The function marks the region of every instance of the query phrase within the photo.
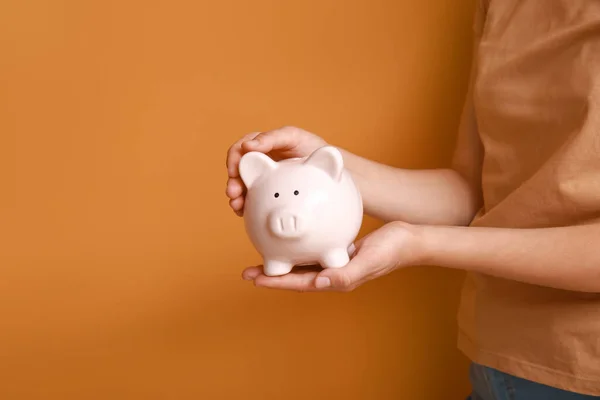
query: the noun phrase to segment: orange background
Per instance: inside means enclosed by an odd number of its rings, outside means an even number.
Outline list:
[[[472,2],[387,0],[117,1],[4,0],[0,6],[0,290],[0,399],[379,399],[462,399],[468,393],[467,362],[455,348],[455,314],[462,273],[423,267],[402,270],[347,294],[301,294],[260,289],[238,278],[243,268],[260,260],[244,234],[242,221],[230,211],[225,194],[225,154],[230,144],[245,133],[293,124],[320,134],[330,142],[376,160],[412,169],[448,165],[467,83],[470,57]],[[378,226],[380,222],[366,218],[364,233]]]

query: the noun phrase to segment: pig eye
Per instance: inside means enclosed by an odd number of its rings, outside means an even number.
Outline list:
[[[279,196],[279,193],[275,193],[274,196],[276,198],[280,197]]]
[[[294,192],[294,195],[298,195],[299,193],[298,189],[297,191],[296,189]]]

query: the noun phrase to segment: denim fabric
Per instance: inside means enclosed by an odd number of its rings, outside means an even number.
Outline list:
[[[570,392],[537,383],[503,373],[499,371],[473,363],[470,368],[470,378],[472,386],[472,393],[466,400],[585,400],[600,399],[600,397],[584,395]]]

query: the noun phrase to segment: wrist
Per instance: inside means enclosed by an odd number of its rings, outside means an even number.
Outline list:
[[[462,227],[452,227],[433,225],[423,225],[418,228],[420,263],[422,265],[434,265],[442,267],[447,266],[450,261],[448,259],[453,243],[459,240],[458,236],[466,228]]]
[[[425,225],[414,225],[414,234],[416,241],[416,265],[431,265],[432,261],[434,258],[435,247],[432,244],[432,240],[431,238],[433,234],[432,230],[436,228],[435,226]]]
[[[448,268],[460,269],[466,271],[482,272],[484,265],[497,256],[490,248],[490,238],[485,239],[482,235],[480,228],[474,228],[466,226],[449,226],[433,225],[422,227],[422,235],[423,261],[424,265],[431,265]]]
[[[399,267],[404,266],[409,266],[426,265],[431,257],[430,248],[428,244],[428,226],[424,225],[416,225],[407,223],[400,221],[393,221],[386,224],[392,227],[394,236],[398,251],[396,256],[397,262]]]

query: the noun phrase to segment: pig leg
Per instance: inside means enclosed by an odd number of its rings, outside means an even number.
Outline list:
[[[324,268],[339,268],[345,266],[349,261],[349,248],[337,248],[329,251],[323,255],[321,262]]]
[[[264,262],[264,271],[265,275],[270,276],[275,276],[284,275],[292,271],[293,265],[292,263],[285,261],[273,260],[265,259]]]

